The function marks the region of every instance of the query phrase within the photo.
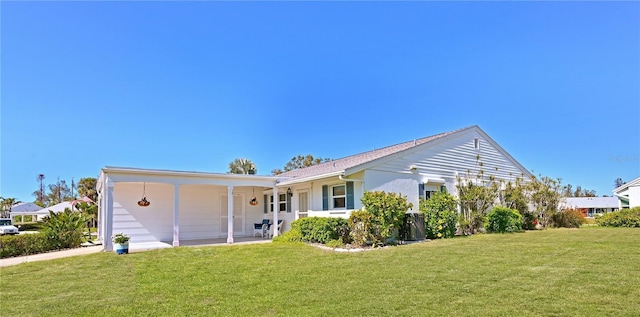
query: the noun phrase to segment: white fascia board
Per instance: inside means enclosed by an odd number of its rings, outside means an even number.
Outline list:
[[[131,176],[146,176],[154,178],[160,178],[165,177],[177,179],[181,178],[186,179],[190,178],[195,179],[200,179],[204,180],[209,179],[214,179],[224,181],[236,182],[240,186],[245,186],[245,184],[252,184],[256,186],[262,186],[269,187],[274,185],[279,180],[283,179],[282,177],[272,176],[264,176],[241,174],[215,173],[188,171],[160,170],[145,169],[114,167],[106,167],[102,169],[102,173],[107,174],[111,174],[114,179],[116,175]],[[184,184],[188,184],[189,182],[177,181],[174,183]]]

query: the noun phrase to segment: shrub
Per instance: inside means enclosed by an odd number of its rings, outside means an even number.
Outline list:
[[[456,226],[458,215],[456,210],[457,204],[456,198],[449,194],[444,192],[436,192],[430,199],[420,199],[419,211],[424,214],[425,226],[425,231],[426,237],[431,239],[440,238],[449,238],[455,236],[456,230]]]
[[[335,240],[331,240],[326,243],[327,248],[328,247],[335,248],[342,247],[343,245],[342,239],[337,239]]]
[[[342,218],[318,217],[307,217],[292,222],[290,231],[296,230],[295,231],[299,232],[301,241],[324,243],[326,243],[331,240],[335,240],[342,239],[348,231],[348,227],[347,220]]]
[[[555,227],[575,228],[579,228],[585,221],[584,217],[580,211],[575,209],[570,209],[562,211],[553,214],[551,218],[551,225]]]
[[[521,213],[523,221],[522,228],[526,230],[532,230],[536,229],[537,221],[537,217],[535,213],[527,212],[523,213]]]
[[[274,237],[272,241],[274,242],[295,243],[299,243],[303,241],[302,236],[299,230],[297,229],[292,228],[288,231],[287,231],[281,235]]]
[[[493,208],[490,212],[487,217],[487,221],[485,225],[486,230],[491,233],[509,233],[521,231],[522,221],[522,217],[518,211],[504,207],[497,206]]]
[[[39,231],[43,230],[44,226],[44,222],[32,222],[30,223],[24,223],[19,225],[19,230],[22,231]]]
[[[373,215],[371,213],[364,210],[357,210],[352,212],[348,221],[349,231],[349,237],[352,243],[357,246],[363,246],[372,241],[371,226],[372,228],[372,219]]]
[[[45,218],[45,226],[43,232],[49,238],[56,249],[74,248],[80,246],[82,242],[84,223],[85,225],[85,219],[81,213],[71,211],[68,207],[64,211],[56,214],[50,211],[50,215]]]
[[[28,255],[42,253],[56,249],[46,235],[42,233],[37,233],[33,234],[24,234],[12,236],[0,236],[0,258],[3,258]]]
[[[640,227],[640,207],[636,207],[631,209],[624,209],[619,211],[607,213],[602,216],[596,216],[595,219],[596,223],[601,226],[622,227]]]
[[[361,200],[364,208],[368,212],[372,214],[370,231],[373,245],[382,245],[394,235],[402,226],[406,212],[414,206],[410,203],[408,203],[405,197],[395,193],[386,193],[383,191],[376,191],[372,192],[365,192]]]

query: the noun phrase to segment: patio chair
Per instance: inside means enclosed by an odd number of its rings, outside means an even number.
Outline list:
[[[281,229],[282,231],[283,220],[278,220],[278,223],[275,229],[276,229],[279,235],[283,234],[282,233]],[[271,230],[268,230],[270,238],[272,238],[274,234]],[[271,225],[268,226],[271,227]]]
[[[268,235],[268,231],[270,224],[270,220],[268,219],[263,219],[261,223],[254,223],[254,238],[258,233],[263,238]]]

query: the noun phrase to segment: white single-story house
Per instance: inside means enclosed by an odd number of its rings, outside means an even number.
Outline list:
[[[613,190],[614,196],[618,198],[619,202],[619,209],[632,208],[640,206],[640,177],[639,177]]]
[[[24,216],[36,216],[36,220],[37,219],[36,212],[42,208],[42,207],[39,206],[32,202],[21,202],[23,203],[18,203],[13,205],[11,208],[11,218],[15,218],[17,216],[21,217],[21,221],[25,220],[24,219]]]
[[[361,199],[365,191],[381,191],[401,193],[414,207],[410,212],[417,212],[419,197],[429,197],[433,192],[445,190],[456,195],[456,179],[471,174],[475,175],[481,171],[498,179],[513,180],[519,177],[530,178],[530,173],[482,130],[477,125],[414,140],[271,176],[248,175],[113,167],[106,167],[101,170],[97,188],[99,195],[99,235],[106,250],[112,250],[111,235],[121,232],[131,236],[130,248],[140,247],[179,246],[182,241],[205,239],[226,238],[227,243],[234,243],[234,238],[255,236],[254,225],[266,218],[275,223],[284,219],[283,231],[287,230],[291,222],[299,218],[316,216],[337,217],[349,217],[351,211],[362,208]],[[148,206],[140,206],[144,200],[151,202]]]
[[[594,217],[595,214],[617,211],[619,208],[618,198],[614,197],[566,197],[561,204],[560,209],[576,209],[580,211],[585,217]]]

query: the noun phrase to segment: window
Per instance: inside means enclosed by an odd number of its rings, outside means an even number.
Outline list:
[[[286,194],[279,194],[279,200],[278,198],[279,204],[279,212],[283,212],[286,211]]]
[[[287,210],[286,207],[286,194],[279,194],[278,197],[278,208],[279,212],[283,212]],[[270,211],[273,212],[273,195],[270,195],[269,198]]]
[[[332,207],[333,209],[342,208],[346,208],[346,190],[345,185],[341,185],[337,186],[333,186],[331,191],[332,197]]]
[[[425,190],[425,199],[429,199],[437,192],[435,191],[431,191],[427,190],[426,192]]]
[[[478,138],[474,138],[474,149],[479,150],[480,147],[480,143]]]

